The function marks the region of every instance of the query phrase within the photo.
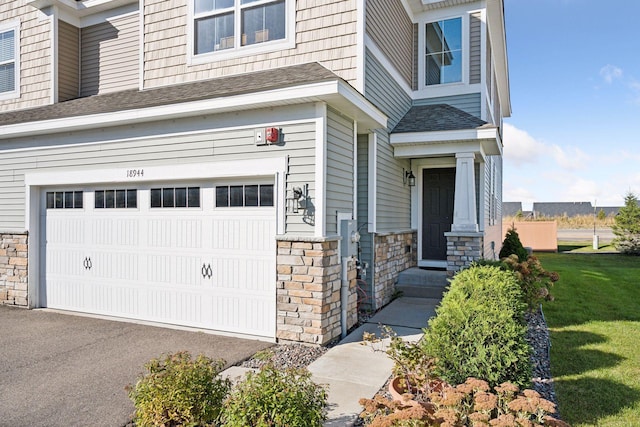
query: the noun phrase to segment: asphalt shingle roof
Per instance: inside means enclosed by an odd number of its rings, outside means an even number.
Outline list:
[[[308,63],[280,68],[169,86],[140,91],[135,89],[86,97],[35,108],[13,111],[0,114],[0,126],[23,123],[129,110],[175,104],[251,93],[341,79],[337,75],[317,63]]]
[[[477,128],[486,124],[486,122],[466,112],[447,104],[434,104],[436,105],[413,106],[398,123],[392,132],[395,133],[420,132],[441,131],[472,129]]]
[[[549,217],[560,216],[565,216],[572,217],[578,215],[594,215],[594,208],[591,202],[533,202],[533,210],[537,216],[545,216]],[[617,214],[620,208],[618,207],[596,207],[596,211],[599,212],[600,210],[604,211],[606,215],[613,215]]]

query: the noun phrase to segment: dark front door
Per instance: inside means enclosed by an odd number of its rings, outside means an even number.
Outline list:
[[[446,168],[444,169],[424,169],[423,174],[422,232],[422,258],[426,260],[446,260],[446,248],[447,242],[444,233],[449,232],[453,221],[453,215],[455,180],[455,168]]]

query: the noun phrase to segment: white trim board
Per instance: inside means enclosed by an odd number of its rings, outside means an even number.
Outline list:
[[[336,80],[288,88],[284,88],[225,97],[113,112],[70,117],[0,126],[0,140],[4,139],[89,129],[103,128],[109,126],[124,125],[164,119],[174,119],[191,116],[266,107],[321,101],[335,106],[338,110],[349,113],[351,117],[359,122],[363,128],[386,128],[388,117],[345,82]]]

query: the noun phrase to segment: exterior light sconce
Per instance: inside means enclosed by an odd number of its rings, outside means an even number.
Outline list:
[[[301,202],[306,198],[304,192],[303,188],[298,187],[294,187],[291,191],[291,196],[292,197],[288,198],[290,208],[289,211],[294,213],[298,213]],[[306,190],[306,185],[305,188]]]
[[[406,186],[407,182],[410,187],[411,187],[415,186],[416,182],[416,178],[411,170],[404,171],[404,169],[403,168],[404,174],[403,178],[403,182]]]

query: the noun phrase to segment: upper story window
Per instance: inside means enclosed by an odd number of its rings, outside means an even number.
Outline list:
[[[281,41],[287,38],[288,3],[293,3],[292,0],[193,0],[193,54],[198,55],[227,50],[232,50],[273,41]]]
[[[19,43],[19,24],[9,24],[7,25],[0,25],[0,99],[6,99],[19,96]]]
[[[456,18],[443,20],[426,24],[426,53],[425,70],[426,76],[425,82],[426,86],[462,82],[463,59],[462,46],[462,18]]]

